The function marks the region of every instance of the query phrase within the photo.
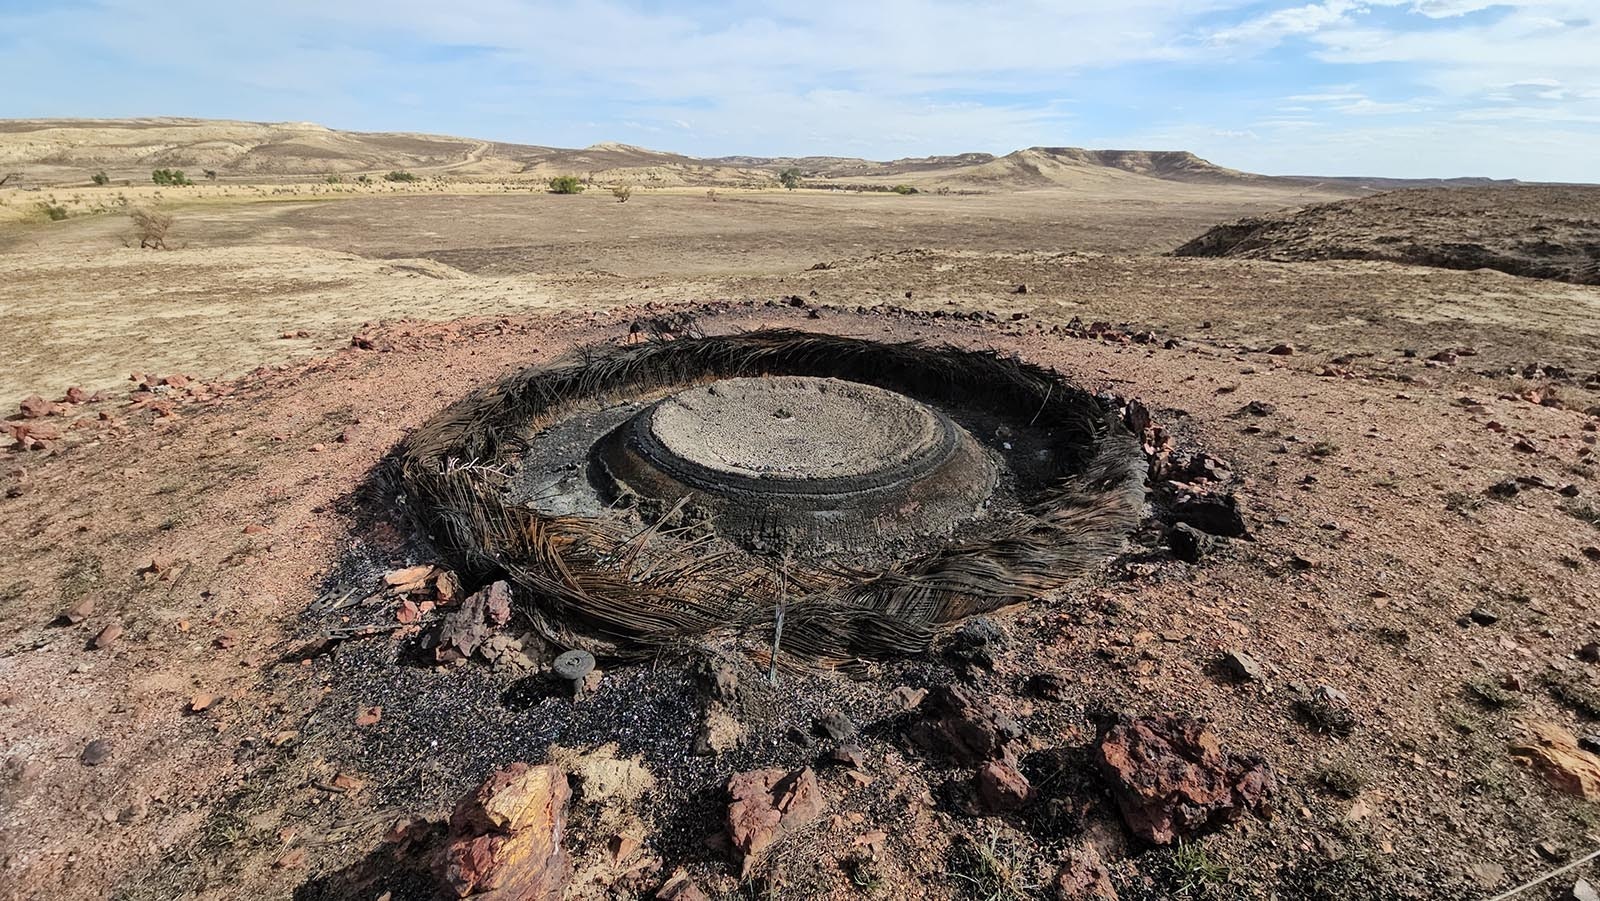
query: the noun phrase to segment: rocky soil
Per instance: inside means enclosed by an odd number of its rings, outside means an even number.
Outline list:
[[[953,305],[842,307],[796,294],[755,301],[370,326],[335,353],[226,380],[147,374],[125,391],[31,397],[14,416],[0,502],[0,746],[0,896],[161,898],[698,897],[860,898],[1455,898],[1491,896],[1600,848],[1600,637],[1596,382],[1580,363],[1550,364],[1541,344],[1503,335],[1488,361],[1462,342],[1345,354],[1320,335],[1247,343],[1198,331],[1074,319],[1042,309],[998,315]],[[709,637],[651,661],[570,661],[526,632],[494,585],[464,584],[416,530],[385,474],[385,457],[418,423],[480,384],[587,342],[625,339],[685,321],[714,333],[776,325],[1012,351],[1122,399],[1154,462],[1151,516],[1105,573],[1074,590],[952,629],[932,659],[867,663],[841,671],[767,667],[734,636]],[[1522,895],[1552,899],[1573,888],[1582,869]]]

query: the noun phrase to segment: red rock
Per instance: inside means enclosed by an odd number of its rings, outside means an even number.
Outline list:
[[[417,623],[421,617],[420,609],[416,603],[410,600],[406,600],[401,603],[396,613],[396,618],[399,623],[408,625]]]
[[[182,374],[173,374],[161,379],[159,384],[178,388],[187,387],[191,381],[188,377]]]
[[[119,624],[113,623],[103,628],[93,640],[92,644],[95,649],[104,649],[116,641],[124,633],[124,628]]]
[[[1262,760],[1224,753],[1217,738],[1204,723],[1187,718],[1163,716],[1125,719],[1108,729],[1095,748],[1099,768],[1109,781],[1126,823],[1132,831],[1155,844],[1167,844],[1177,838],[1187,838],[1209,826],[1236,821],[1249,811],[1270,815],[1275,776]]]
[[[1012,765],[1003,761],[988,761],[979,768],[975,778],[978,796],[986,811],[993,814],[1002,814],[1020,809],[1032,796],[1032,788],[1026,777]]]
[[[438,866],[446,892],[455,897],[472,897],[489,901],[553,901],[561,895],[570,873],[570,860],[561,845],[571,790],[566,774],[556,766],[517,763],[491,774],[478,788],[464,798],[450,817],[448,839]]]
[[[88,402],[90,394],[82,387],[72,386],[67,389],[64,398],[65,403],[80,404]]]
[[[243,534],[259,534],[267,531],[267,527],[257,524],[251,524],[245,526],[243,529]]]
[[[93,613],[96,603],[94,597],[85,597],[71,607],[62,614],[62,618],[71,624],[81,623]]]
[[[57,406],[36,393],[23,399],[19,404],[19,408],[23,417],[29,419],[41,418],[57,412]]]
[[[296,848],[289,851],[277,859],[272,866],[276,869],[295,869],[303,866],[307,856],[306,850],[302,848]]]
[[[189,706],[189,710],[196,713],[203,712],[215,704],[216,700],[215,695],[208,693],[199,693],[192,698]]]
[[[354,719],[354,724],[358,727],[366,727],[374,725],[381,721],[383,709],[381,705],[376,705],[359,709]]]
[[[398,593],[406,593],[419,590],[425,586],[429,577],[434,573],[434,567],[430,565],[419,565],[392,571],[385,575],[384,582]]]
[[[1118,895],[1111,881],[1109,871],[1099,853],[1092,844],[1087,844],[1071,853],[1059,872],[1056,881],[1057,896],[1064,901],[1118,901]]]
[[[351,443],[358,436],[358,431],[355,426],[349,426],[341,431],[336,440],[340,443]]]
[[[763,851],[794,830],[815,821],[827,808],[813,771],[807,767],[792,771],[774,768],[735,774],[728,781],[728,791],[731,799],[726,817],[728,835],[743,861],[743,873],[747,875]]]

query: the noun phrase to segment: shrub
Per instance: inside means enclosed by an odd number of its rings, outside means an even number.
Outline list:
[[[356,182],[363,184],[367,184],[371,183],[371,177],[365,174],[357,176]]]
[[[329,184],[337,184],[342,183],[342,179],[339,175],[331,174],[325,177],[325,182]]]
[[[182,170],[168,169],[157,169],[152,172],[152,180],[155,184],[165,186],[187,186],[192,184]]]
[[[91,175],[92,183],[98,186],[104,186],[108,184],[110,180],[108,175],[103,170]]]
[[[214,170],[205,169],[202,173],[207,180],[214,181],[218,180],[218,173]]]
[[[39,206],[41,213],[51,221],[61,221],[68,218],[68,212],[64,205],[53,205],[47,202],[42,202]]]
[[[719,196],[717,190],[713,188],[707,190],[706,197],[712,202],[717,202]]]
[[[128,213],[134,224],[136,234],[140,238],[140,248],[166,249],[165,238],[173,223],[173,217],[169,214],[154,210],[135,208]]]
[[[612,192],[619,202],[624,203],[631,197],[633,189],[632,185],[620,185],[612,188]]]
[[[550,179],[548,183],[550,193],[559,194],[578,194],[584,190],[584,184],[575,176],[557,176]]]
[[[779,175],[780,184],[787,189],[792,191],[800,185],[802,172],[798,167],[792,167],[782,171]]]
[[[417,181],[418,177],[414,174],[403,170],[397,170],[387,173],[384,177],[385,180],[391,182],[403,182],[408,183]]]
[[[893,185],[892,191],[897,194],[904,195],[911,195],[919,193],[917,188],[913,186],[904,184]]]

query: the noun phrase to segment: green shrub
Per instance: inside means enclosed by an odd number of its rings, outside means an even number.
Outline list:
[[[584,186],[577,176],[557,176],[550,179],[548,183],[550,193],[559,194],[578,194],[584,190]]]
[[[397,170],[387,173],[384,177],[385,180],[391,182],[403,182],[408,183],[418,181],[418,176],[407,171],[401,170]]]
[[[904,195],[911,195],[919,193],[917,188],[913,186],[904,184],[893,185],[892,191],[897,194]]]
[[[342,183],[342,179],[339,175],[331,174],[325,177],[325,182],[329,184],[337,184]]]
[[[369,184],[371,181],[370,175],[362,174],[357,177],[356,182],[363,184]]]
[[[152,180],[155,184],[165,186],[187,186],[192,184],[182,170],[168,169],[157,169],[152,172]]]
[[[63,205],[53,205],[47,202],[42,202],[39,206],[41,213],[51,221],[61,221],[68,218],[68,211]]]
[[[633,186],[624,184],[626,185],[613,186],[612,190],[613,196],[617,198],[619,202],[625,203],[632,196]]]
[[[801,170],[795,167],[791,167],[782,171],[779,175],[780,184],[788,190],[793,190],[799,186],[801,182]]]
[[[104,186],[108,184],[110,180],[108,175],[103,170],[91,176],[92,182],[98,186]]]

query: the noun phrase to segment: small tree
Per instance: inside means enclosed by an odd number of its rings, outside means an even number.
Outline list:
[[[371,177],[365,174],[361,174],[356,179],[358,183],[363,184],[367,184],[371,183]]]
[[[192,184],[183,171],[174,169],[157,169],[152,172],[152,180],[155,184],[165,186],[187,186]]]
[[[338,184],[342,182],[342,178],[336,174],[331,174],[325,177],[326,184]]]
[[[173,223],[173,217],[169,214],[154,210],[135,208],[128,213],[134,224],[136,233],[140,240],[140,248],[166,249],[165,238]]]
[[[64,205],[55,205],[48,202],[41,202],[39,206],[40,212],[44,215],[51,221],[62,221],[69,217],[68,211]]]
[[[110,180],[107,174],[103,170],[91,175],[92,183],[98,186],[103,186],[108,185]]]
[[[779,175],[780,184],[787,189],[792,191],[800,185],[801,181],[801,170],[796,167],[791,167],[782,171]]]
[[[553,176],[548,183],[550,193],[559,194],[579,194],[585,189],[583,184],[577,176]]]
[[[913,186],[904,184],[897,184],[891,189],[894,193],[902,195],[910,195],[919,193],[917,188]]]
[[[614,186],[612,189],[613,196],[617,198],[620,203],[626,203],[632,194],[634,188],[630,185],[624,184],[625,185]]]
[[[384,177],[385,180],[391,182],[401,182],[408,183],[417,181],[418,177],[414,174],[403,170],[397,170],[387,173]]]

